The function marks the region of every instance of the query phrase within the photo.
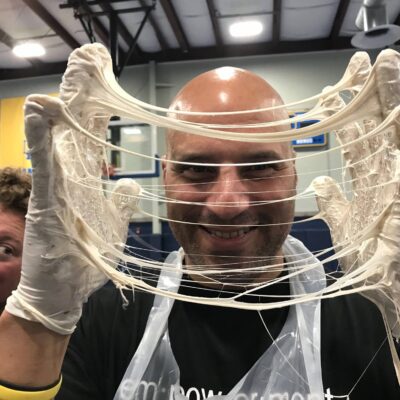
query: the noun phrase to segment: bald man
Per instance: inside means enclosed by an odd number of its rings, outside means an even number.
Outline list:
[[[275,162],[270,164],[238,167],[204,167],[166,163],[162,164],[167,196],[183,201],[203,204],[198,206],[167,202],[169,218],[179,221],[196,222],[192,225],[176,223],[170,223],[174,235],[185,251],[185,265],[209,265],[228,264],[224,255],[236,256],[232,267],[243,261],[247,267],[269,263],[282,264],[282,245],[289,232],[294,214],[294,200],[278,202],[294,195],[297,180],[294,161],[285,161],[294,157],[289,143],[240,143],[233,141],[220,140],[170,131],[167,142],[167,159],[190,163],[231,164],[256,163],[263,161]],[[171,105],[170,110],[213,112],[239,111],[270,107],[283,104],[279,94],[263,79],[245,70],[224,67],[200,75],[187,84],[178,94]],[[233,115],[183,117],[175,113],[175,117],[199,123],[232,124],[250,124],[270,122],[280,119],[288,119],[288,115],[284,108],[272,111]],[[276,269],[272,272],[264,272],[264,276],[240,274],[240,280],[247,283],[266,281],[281,273]],[[251,206],[252,202],[276,201],[275,205]],[[222,267],[221,282],[225,284],[235,276],[226,277]],[[246,128],[230,130],[258,132],[267,130]],[[289,129],[285,124],[269,131]],[[251,257],[263,260],[248,264]],[[199,281],[208,277],[195,277]],[[257,226],[271,224],[273,226]]]
[[[329,399],[347,395],[353,400],[400,398],[400,392],[385,339],[386,333],[377,309],[366,300],[356,295],[287,308],[260,312],[212,307],[169,300],[138,291],[127,308],[123,308],[119,291],[107,286],[94,294],[84,308],[83,316],[69,344],[62,369],[63,383],[57,399],[91,400],[106,399],[201,399],[225,395],[230,399],[269,400]],[[254,291],[253,296],[245,296],[241,301],[256,302],[270,298],[289,298],[294,290],[308,290],[307,281],[318,284],[322,276],[305,275],[296,281],[288,280],[285,269],[273,267],[269,272],[249,272],[244,269],[268,264],[282,265],[286,256],[304,254],[298,265],[313,257],[303,245],[288,235],[294,214],[294,203],[289,198],[294,195],[297,180],[292,151],[288,143],[260,144],[216,140],[174,131],[168,131],[166,160],[185,161],[185,165],[163,162],[163,174],[168,197],[195,204],[168,203],[169,219],[195,224],[171,223],[171,229],[184,250],[170,256],[168,262],[186,266],[190,272],[177,282],[161,273],[158,284],[188,295],[219,297],[222,289],[234,294],[276,277],[282,277],[282,284]],[[249,71],[227,67],[207,72],[193,79],[178,93],[171,106],[171,114],[194,122],[228,124],[246,124],[272,121],[288,117],[285,110],[224,116],[199,116],[183,117],[175,111],[221,112],[254,109],[283,104],[280,96],[267,82]],[[35,388],[45,390],[58,382],[62,362],[69,338],[50,331],[39,324],[26,321],[5,312],[0,322],[0,379],[26,393]],[[212,265],[218,271],[218,275],[199,274],[195,267]],[[261,161],[275,161],[265,165],[250,165]],[[233,267],[244,271],[226,273]],[[230,165],[210,166],[197,163]],[[239,128],[225,129],[240,132]]]

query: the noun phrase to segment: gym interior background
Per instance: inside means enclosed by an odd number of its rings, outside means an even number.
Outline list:
[[[139,99],[165,108],[183,84],[196,75],[210,69],[227,65],[249,69],[266,78],[280,93],[286,103],[312,96],[341,78],[352,55],[361,48],[368,52],[373,62],[380,49],[388,47],[400,51],[400,1],[394,0],[146,0],[0,0],[0,166],[19,166],[29,170],[30,163],[24,138],[23,103],[26,96],[33,93],[57,94],[68,56],[72,50],[86,43],[98,41],[106,45],[113,57],[115,73],[122,88]],[[322,131],[319,138],[306,140],[295,147],[298,155],[299,191],[304,190],[315,176],[329,175],[340,181],[342,161],[339,152],[321,152],[337,145],[334,136]],[[139,214],[134,216],[130,225],[128,244],[146,249],[141,251],[144,256],[159,259],[177,245],[167,225],[156,218],[150,219]],[[108,140],[126,147],[152,155],[163,155],[165,150],[164,131],[134,121],[119,120],[111,121]],[[160,167],[157,162],[128,158],[117,152],[109,152],[109,159],[116,167],[116,176],[132,176],[143,185],[161,185]],[[293,225],[292,234],[302,240],[311,251],[322,249],[331,245],[328,228],[321,220]],[[44,46],[45,54],[27,58],[15,56],[16,46],[33,42]],[[317,207],[313,198],[296,202],[296,219],[301,220],[316,214]],[[165,215],[164,206],[155,202],[145,202],[140,205],[152,215]],[[307,111],[308,104],[299,109],[289,109],[292,114]],[[312,153],[315,157],[301,158]]]

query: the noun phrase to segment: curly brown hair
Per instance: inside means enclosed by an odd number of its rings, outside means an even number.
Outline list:
[[[29,198],[31,190],[31,176],[22,169],[7,167],[0,170],[0,207],[9,210],[23,213],[25,215],[27,212]]]

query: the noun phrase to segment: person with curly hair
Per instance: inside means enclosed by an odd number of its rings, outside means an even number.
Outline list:
[[[31,176],[21,169],[7,167],[0,170],[0,313],[2,312],[7,298],[17,286],[20,278],[24,232],[25,226],[25,215],[27,212],[29,197],[31,190]]]

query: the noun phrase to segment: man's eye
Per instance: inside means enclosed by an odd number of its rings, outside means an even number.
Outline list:
[[[250,167],[250,170],[257,171],[264,171],[268,169],[272,169],[274,168],[270,165],[263,164],[259,165],[255,165]]]
[[[243,174],[252,176],[257,177],[267,177],[272,175],[276,169],[276,165],[274,164],[259,164],[250,166],[244,168],[243,173]]]
[[[200,166],[195,165],[191,166],[180,166],[178,170],[179,173],[184,177],[191,180],[205,180],[210,179],[215,175],[216,171],[216,169],[212,167],[204,166]]]
[[[277,161],[272,163],[266,164],[256,164],[245,167],[242,170],[242,175],[248,178],[266,178],[275,176],[276,172],[286,168],[285,163]]]
[[[11,247],[4,245],[0,245],[0,258],[2,257],[4,258],[12,256],[14,253],[13,249]]]

